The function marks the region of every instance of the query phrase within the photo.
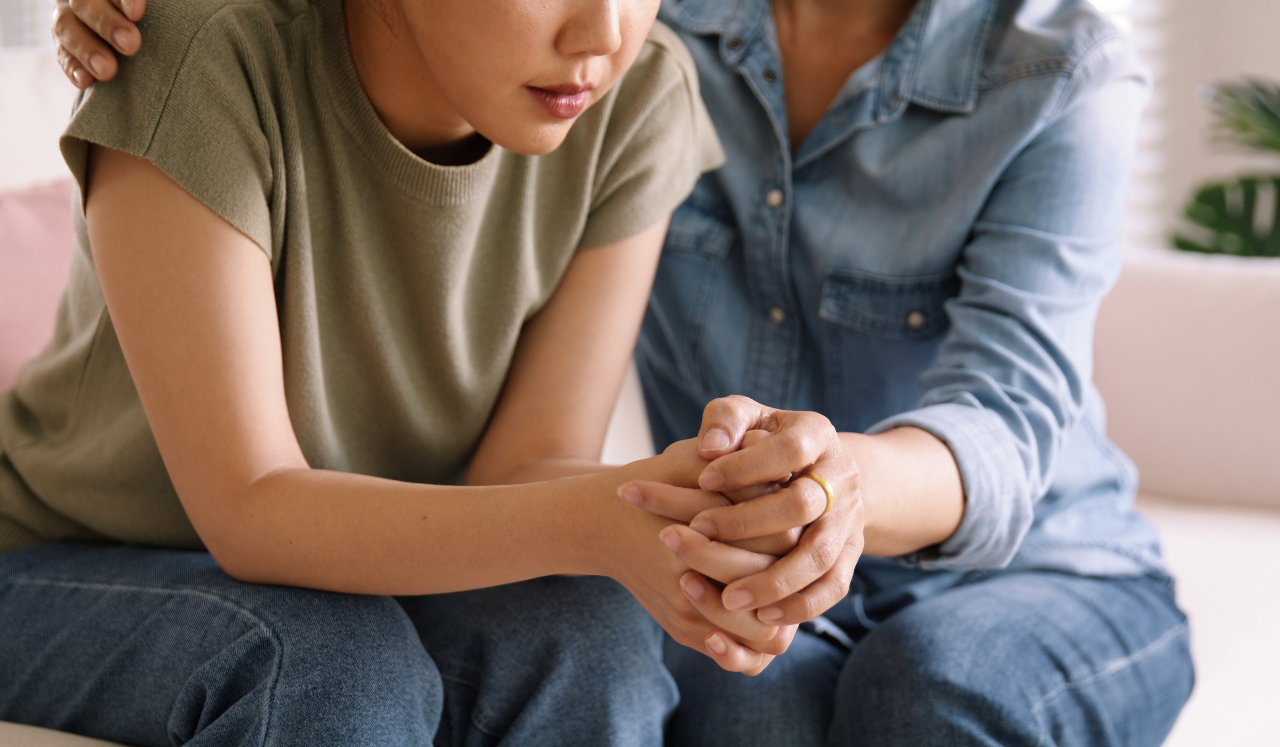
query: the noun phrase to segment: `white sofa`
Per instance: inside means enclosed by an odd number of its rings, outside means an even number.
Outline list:
[[[1161,528],[1169,564],[1179,579],[1179,599],[1191,620],[1198,679],[1195,691],[1166,747],[1274,747],[1280,744],[1280,605],[1273,569],[1280,567],[1280,380],[1280,261],[1186,256],[1165,252],[1130,257],[1116,289],[1103,306],[1098,328],[1096,377],[1110,408],[1110,435],[1135,459],[1143,473],[1140,505]],[[618,464],[652,452],[634,370],[619,400],[605,449],[605,459]],[[0,350],[0,387],[7,386],[6,364],[34,353],[33,343],[47,335],[50,325],[51,299],[23,305],[41,311],[21,319],[21,334],[0,334],[0,348],[24,345],[23,350]],[[0,746],[73,747],[107,743],[29,727],[0,723]],[[0,295],[34,292],[31,279],[0,278]],[[18,265],[23,247],[0,245],[0,267]],[[66,253],[71,232],[61,225],[52,232]],[[52,272],[65,274],[65,253],[58,265]],[[53,189],[65,201],[70,191]]]

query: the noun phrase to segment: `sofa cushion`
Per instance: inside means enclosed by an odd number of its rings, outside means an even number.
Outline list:
[[[1280,506],[1280,462],[1275,453],[1280,434],[1280,259],[1195,255],[1164,251],[1129,255],[1117,285],[1102,305],[1097,327],[1095,380],[1108,406],[1108,434],[1140,468],[1142,492],[1188,499]]]
[[[21,364],[35,355],[51,337],[57,304],[68,276],[71,252],[74,242],[71,218],[71,209],[74,183],[68,180],[29,189],[0,194],[0,291],[0,390],[11,385]]]
[[[1280,744],[1280,651],[1280,636],[1275,629],[1280,615],[1280,596],[1276,595],[1275,569],[1280,565],[1280,510],[1189,501],[1140,495],[1137,506],[1159,527],[1168,565],[1176,578],[1178,602],[1190,621],[1192,650],[1197,669],[1195,691],[1163,747],[1196,747],[1226,745],[1233,747],[1273,747]]]

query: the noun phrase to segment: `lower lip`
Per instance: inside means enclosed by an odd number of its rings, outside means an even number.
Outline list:
[[[541,88],[527,87],[531,94],[537,103],[551,116],[562,119],[573,119],[580,115],[587,105],[588,92],[584,91],[571,95],[561,94]]]

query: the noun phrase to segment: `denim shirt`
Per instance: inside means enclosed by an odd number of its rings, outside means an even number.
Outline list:
[[[1098,306],[1120,271],[1119,230],[1137,123],[1150,83],[1128,40],[1083,0],[921,0],[889,48],[851,75],[825,115],[797,148],[789,144],[782,69],[768,0],[667,0],[660,17],[682,36],[698,64],[704,98],[727,153],[727,165],[705,176],[672,219],[636,355],[657,447],[696,435],[706,402],[736,392],[777,408],[822,412],[841,431],[876,433],[904,425],[925,429],[949,445],[961,472],[967,506],[957,532],[940,545],[889,563],[929,571],[1034,567],[1102,577],[1162,571],[1155,530],[1131,508],[1137,474],[1131,462],[1105,438],[1104,406],[1091,381],[1093,329]]]

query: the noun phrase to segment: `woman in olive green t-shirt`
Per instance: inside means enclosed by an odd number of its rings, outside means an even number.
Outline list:
[[[694,488],[704,462],[690,443],[618,470],[597,464],[605,428],[639,323],[669,213],[720,158],[687,52],[668,29],[652,26],[658,2],[409,0],[169,0],[148,9],[145,49],[81,98],[61,146],[83,195],[76,216],[79,244],[53,342],[0,400],[0,718],[139,743],[401,744],[502,737],[519,744],[657,744],[676,695],[660,660],[660,637],[637,601],[673,636],[736,671],[757,672],[786,647],[792,632],[722,608],[716,594],[693,601],[679,587],[688,568],[657,540],[668,523],[614,497],[621,484],[641,479]],[[724,546],[713,548],[729,581],[768,565],[771,557]]]

